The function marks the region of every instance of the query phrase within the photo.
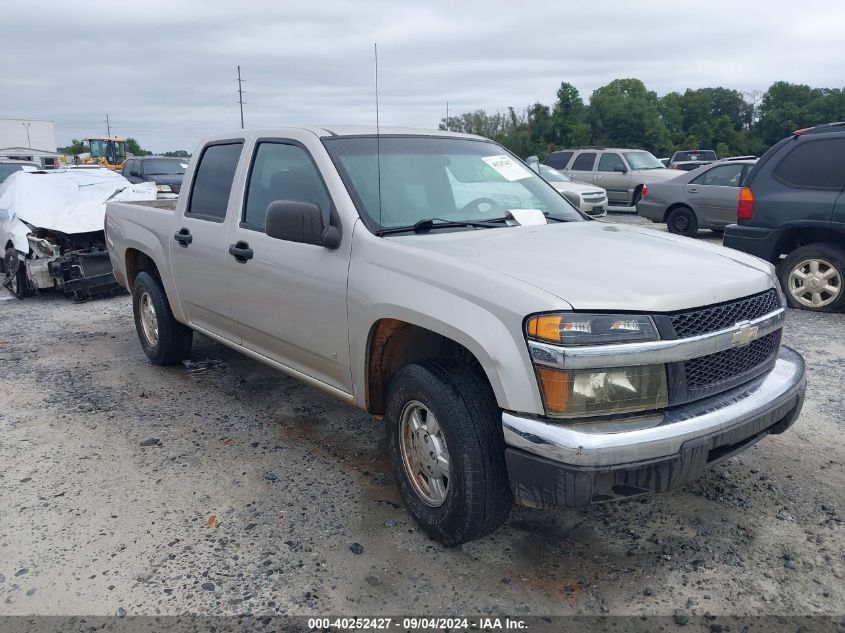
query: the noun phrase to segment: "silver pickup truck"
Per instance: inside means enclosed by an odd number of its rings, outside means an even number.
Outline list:
[[[107,242],[116,280],[132,293],[136,328],[143,350],[155,364],[175,364],[189,356],[194,330],[383,418],[397,484],[411,514],[432,537],[451,546],[491,532],[505,520],[514,502],[533,507],[574,506],[635,497],[676,488],[768,434],[784,432],[799,415],[805,391],[804,362],[797,353],[781,345],[785,304],[771,265],[742,253],[650,230],[595,221],[577,211],[547,183],[498,144],[479,137],[422,130],[346,127],[242,130],[205,139],[193,154],[178,201],[108,204],[106,224]]]

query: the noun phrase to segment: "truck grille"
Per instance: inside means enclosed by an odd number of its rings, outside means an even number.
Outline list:
[[[704,334],[731,327],[742,321],[756,319],[781,307],[777,293],[774,288],[762,293],[732,302],[669,315],[676,334],[680,339]]]
[[[779,330],[762,337],[743,347],[733,348],[684,362],[687,386],[690,391],[715,389],[723,383],[735,384],[747,375],[749,379],[754,370],[773,360],[780,343],[781,331]]]

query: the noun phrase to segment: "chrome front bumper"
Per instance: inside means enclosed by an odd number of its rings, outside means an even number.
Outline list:
[[[784,346],[773,369],[766,374],[741,386],[714,396],[654,414],[615,420],[592,419],[576,423],[566,423],[549,419],[525,417],[504,411],[502,419],[505,444],[512,449],[572,467],[609,468],[678,455],[690,441],[709,437],[728,436],[737,443],[753,435],[773,431],[767,430],[784,422],[784,428],[794,420],[802,406],[806,383],[804,361],[798,353]]]

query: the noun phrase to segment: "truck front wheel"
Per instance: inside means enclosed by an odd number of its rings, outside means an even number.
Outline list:
[[[463,362],[441,359],[428,359],[407,365],[398,371],[390,384],[385,419],[389,450],[397,485],[410,513],[429,536],[449,547],[475,539],[493,531],[507,519],[513,502],[505,462],[500,412],[490,387],[476,369]]]
[[[152,362],[161,365],[177,364],[188,357],[192,343],[192,330],[180,323],[174,318],[161,283],[156,277],[147,272],[140,272],[136,278],[132,290],[134,319],[139,340],[145,353]]]
[[[3,269],[5,276],[3,283],[17,298],[22,299],[30,294],[28,284],[26,272],[26,267],[24,261],[19,258],[17,250],[13,247],[6,248],[3,264]]]

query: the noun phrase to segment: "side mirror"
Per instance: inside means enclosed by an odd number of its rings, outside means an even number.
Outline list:
[[[265,231],[268,236],[287,241],[319,245],[331,249],[339,248],[341,241],[341,234],[338,228],[333,226],[324,227],[321,211],[316,204],[308,202],[284,200],[278,200],[271,203],[268,207],[265,224]]]
[[[628,169],[623,165],[616,165],[614,169],[615,172],[619,172],[624,174],[627,173]]]

